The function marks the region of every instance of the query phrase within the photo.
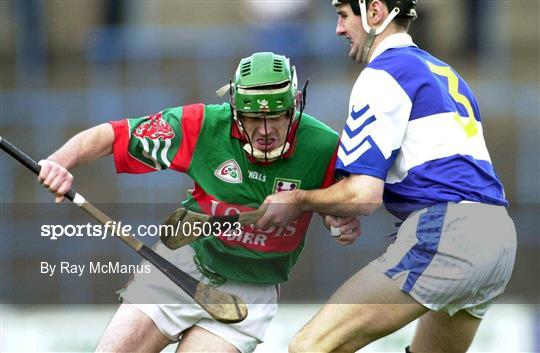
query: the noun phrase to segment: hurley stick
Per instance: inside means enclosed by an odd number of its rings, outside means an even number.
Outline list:
[[[190,296],[216,320],[225,323],[236,323],[244,320],[247,316],[247,307],[240,297],[231,294],[223,292],[198,281],[169,262],[145,245],[134,236],[120,229],[122,227],[114,227],[117,237],[150,262]],[[65,196],[83,210],[99,222],[107,226],[115,226],[115,222],[73,189],[70,189]],[[25,166],[39,176],[41,166],[6,140],[0,136],[0,148]]]
[[[234,232],[238,231],[237,226],[238,222],[242,226],[254,224],[261,218],[264,212],[260,210],[245,212],[233,215],[221,216],[212,216],[191,211],[184,208],[179,208],[172,213],[164,223],[167,227],[161,228],[162,232],[160,236],[161,241],[170,249],[174,250],[193,242],[204,236],[201,231],[204,227],[203,224],[208,223],[208,227],[210,236],[219,235],[219,231],[223,231],[228,230]],[[183,233],[185,228],[193,232],[186,234]],[[186,228],[184,226],[185,223],[190,223],[190,226]],[[198,228],[199,232],[196,234],[192,231]]]

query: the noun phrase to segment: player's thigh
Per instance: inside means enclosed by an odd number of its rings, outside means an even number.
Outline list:
[[[466,352],[472,342],[481,321],[482,320],[471,315],[464,310],[462,310],[451,316],[443,312],[435,312],[431,311],[422,316],[419,321],[413,341],[411,345],[411,351],[415,353],[429,352],[432,353],[455,353]]]
[[[219,336],[203,328],[196,326],[194,326],[184,332],[178,346],[176,351],[177,353],[184,352],[196,352],[229,353],[239,353],[239,350],[233,345]]]
[[[290,346],[290,351],[332,351],[338,348],[342,351],[353,351],[400,328],[425,313],[427,309],[401,290],[399,281],[391,279],[369,265],[348,280],[330,299],[309,323],[295,336]]]
[[[124,303],[118,309],[105,331],[96,349],[97,352],[159,352],[167,346],[170,342],[158,329],[152,320],[145,314],[133,305]]]

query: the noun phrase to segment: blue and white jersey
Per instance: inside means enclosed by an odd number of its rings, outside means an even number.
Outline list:
[[[466,82],[448,65],[415,46],[408,34],[394,34],[382,41],[375,51],[369,64],[358,77],[351,94],[349,108],[349,116],[342,134],[336,170],[344,174],[365,174],[385,180],[384,200],[387,209],[402,219],[411,212],[435,203],[468,201],[507,206],[502,185],[497,177],[484,141],[480,113],[475,97]]]

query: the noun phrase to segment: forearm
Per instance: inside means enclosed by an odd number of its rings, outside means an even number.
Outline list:
[[[114,140],[114,134],[111,124],[105,123],[81,132],[73,137],[58,150],[47,158],[57,163],[69,170],[79,165],[90,162],[112,153],[112,148]]]
[[[311,211],[338,216],[354,216],[369,215],[379,208],[382,203],[382,191],[384,187],[384,183],[382,180],[362,175],[356,175],[344,179],[337,183],[325,189],[313,190],[299,190],[297,198],[301,208],[305,211]]]

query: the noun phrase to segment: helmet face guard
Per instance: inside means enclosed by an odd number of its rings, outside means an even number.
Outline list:
[[[268,52],[256,53],[249,57],[242,59],[237,69],[233,80],[230,84],[231,105],[235,121],[247,141],[244,149],[258,161],[270,162],[283,157],[289,148],[289,143],[294,137],[295,131],[291,131],[291,127],[295,119],[297,100],[297,79],[295,67],[291,67],[286,57]],[[243,119],[245,116],[263,119],[266,128],[266,120],[283,116],[283,112],[288,115],[289,119],[285,143],[272,151],[262,151],[255,149],[245,128]],[[300,107],[303,108],[303,101]]]

